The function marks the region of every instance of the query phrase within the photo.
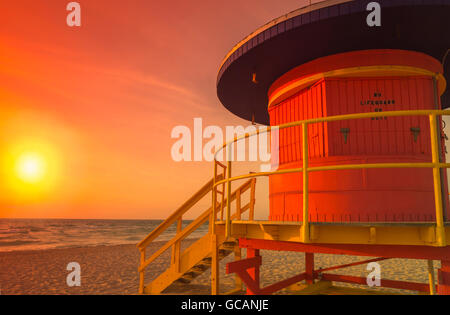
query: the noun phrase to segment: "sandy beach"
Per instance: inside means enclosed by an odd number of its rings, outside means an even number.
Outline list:
[[[7,295],[28,294],[132,294],[138,294],[138,277],[137,268],[139,260],[139,255],[135,245],[119,245],[117,246],[105,246],[74,248],[27,251],[5,252],[0,253],[0,282],[1,294]],[[266,251],[262,251],[263,263],[261,271],[261,285],[264,286],[301,272],[304,268],[303,253],[282,253]],[[420,260],[406,260],[395,259],[380,262],[383,279],[404,280],[427,283],[426,261]],[[196,279],[190,284],[178,289],[177,292],[167,292],[171,294],[210,294],[209,283],[210,275],[208,271]],[[322,268],[368,258],[342,256],[322,255],[316,255],[316,268]],[[66,278],[70,272],[65,269],[70,262],[78,262],[81,267],[81,287],[67,287]],[[151,265],[146,274],[146,281],[149,281],[163,271],[169,262],[169,251]],[[221,292],[226,292],[234,288],[234,276],[225,274],[225,264],[234,258],[230,256],[221,262]],[[365,277],[367,276],[366,265],[343,269],[340,273]],[[156,242],[150,246],[150,251],[156,250],[161,244]],[[186,240],[183,245],[188,246],[193,240]]]

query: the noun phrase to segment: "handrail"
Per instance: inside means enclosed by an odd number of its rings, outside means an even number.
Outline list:
[[[183,214],[187,212],[190,208],[211,191],[214,189],[213,185],[214,177],[168,218],[153,231],[142,241],[137,246],[141,253],[141,261],[138,270],[140,277],[140,287],[139,292],[144,294],[144,271],[151,263],[171,247],[175,250],[172,254],[172,264],[175,264],[179,269],[181,255],[180,250],[180,242],[198,228],[209,220],[215,224],[215,220],[213,221],[217,214],[217,205],[212,216],[213,206],[206,210],[185,228],[181,229],[181,222],[179,221],[176,236],[167,242],[147,259],[145,256],[145,249],[150,243],[173,223],[182,218]],[[233,216],[233,218],[237,217],[241,214],[248,210],[253,211],[252,207],[254,204],[254,185],[255,179],[250,179],[239,187],[224,200],[221,204],[234,201],[238,198],[240,204],[240,195],[252,187],[252,195],[249,203],[241,208],[239,204],[238,215]],[[223,175],[218,175],[216,179],[222,180]]]
[[[169,241],[149,258],[145,262],[139,269],[140,273],[142,271],[157,258],[168,249],[177,242],[182,240],[186,238],[190,234],[207,221],[209,217],[212,210],[212,206],[209,209],[205,211],[177,235]],[[235,201],[238,191],[245,191],[250,188],[251,180],[249,180],[240,187],[234,192],[231,195],[231,201]]]
[[[378,112],[364,113],[341,115],[323,117],[287,123],[275,126],[269,126],[263,130],[258,130],[236,137],[232,140],[225,143],[215,152],[214,157],[215,162],[217,162],[217,155],[229,145],[241,140],[263,133],[267,133],[272,131],[272,129],[279,130],[299,126],[303,124],[310,124],[331,122],[360,119],[370,118],[416,116],[427,116],[431,115],[440,116],[450,116],[450,110],[409,110],[405,111],[394,111]]]
[[[373,164],[351,164],[335,165],[315,167],[308,167],[308,172],[328,171],[335,170],[343,170],[366,169],[380,169],[403,168],[450,168],[450,163],[384,163],[375,163]],[[286,169],[278,171],[266,172],[254,173],[237,176],[231,178],[230,181],[232,182],[244,179],[256,177],[261,177],[273,175],[279,175],[291,173],[302,173],[304,168],[293,168],[291,169]],[[216,183],[218,185],[228,182],[227,178]]]
[[[201,199],[209,193],[213,187],[214,179],[209,180],[200,190],[191,197],[181,206],[156,228],[143,240],[137,244],[137,247],[141,249],[146,247],[155,239],[159,236],[178,219],[190,209]],[[218,180],[224,177],[221,175],[217,175]]]
[[[272,126],[262,130],[258,130],[240,136],[236,136],[234,140],[226,142],[214,155],[215,162],[217,162],[217,155],[226,147],[236,142],[262,133],[271,132],[272,129],[279,130],[292,127],[302,126],[303,167],[299,168],[241,175],[233,177],[229,173],[226,179],[214,182],[214,188],[225,183],[230,187],[231,182],[244,179],[279,174],[302,172],[304,184],[303,185],[303,210],[302,238],[305,243],[309,242],[309,229],[308,206],[309,195],[308,182],[308,172],[353,169],[405,168],[433,168],[433,181],[435,198],[436,218],[436,246],[446,246],[446,240],[441,190],[440,168],[450,168],[450,163],[441,163],[440,158],[439,146],[440,140],[437,131],[437,116],[450,116],[450,110],[410,110],[406,111],[395,111],[364,113],[324,117],[305,120],[288,123],[277,126]],[[432,158],[432,163],[388,163],[366,164],[357,164],[335,165],[316,167],[308,167],[309,158],[308,153],[308,125],[318,123],[323,123],[347,120],[383,117],[403,117],[405,116],[428,116],[430,121],[431,148]],[[229,214],[230,207],[227,207],[227,217],[226,226],[230,228],[232,219]],[[229,237],[232,229],[228,228],[226,237]],[[229,157],[228,166],[230,169],[232,162]]]
[[[145,262],[144,264],[140,266],[139,271],[142,271],[157,258],[168,249],[177,242],[184,239],[196,229],[207,221],[211,211],[211,207],[205,211],[194,221],[190,224],[178,234],[164,245],[149,258]]]

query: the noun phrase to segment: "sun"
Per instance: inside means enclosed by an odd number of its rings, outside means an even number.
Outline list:
[[[19,179],[23,182],[33,184],[41,182],[45,178],[46,172],[46,162],[45,158],[41,155],[37,153],[33,152],[24,153],[17,159],[16,166],[16,173]]]
[[[0,179],[0,190],[5,187],[11,197],[23,201],[32,201],[41,200],[52,193],[59,187],[58,184],[62,178],[62,159],[61,152],[57,150],[55,145],[44,140],[36,139],[30,139],[26,140],[18,139],[6,149],[3,155],[0,155],[0,174],[3,175]]]

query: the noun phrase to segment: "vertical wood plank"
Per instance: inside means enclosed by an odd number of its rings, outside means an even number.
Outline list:
[[[241,220],[241,192],[239,188],[236,192],[236,212],[237,220]]]
[[[222,186],[222,192],[221,209],[221,221],[225,220],[224,219],[224,215],[225,199],[225,183],[223,183]],[[225,169],[224,171],[224,179],[225,177]]]
[[[180,261],[181,242],[179,241],[172,246],[172,264],[174,264],[177,271],[179,271]],[[180,217],[177,222],[177,236],[182,230],[182,217]]]
[[[212,254],[211,267],[211,295],[218,295],[219,293],[219,261],[217,235],[212,233],[211,238],[211,250]]]
[[[139,282],[139,294],[144,294],[145,278],[145,270],[143,270],[139,272],[140,279]],[[140,260],[140,266],[142,266],[145,262],[146,257],[145,254],[145,249],[140,249],[140,255],[141,253]]]
[[[250,222],[254,220],[254,214],[255,198],[256,182],[256,178],[253,178],[251,182],[250,200],[249,218]]]

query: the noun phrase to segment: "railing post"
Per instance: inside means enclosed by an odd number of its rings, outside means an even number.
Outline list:
[[[428,271],[430,290],[430,295],[436,295],[435,275],[433,260],[428,260]]]
[[[231,159],[229,159],[227,163],[227,203],[226,216],[226,220],[225,233],[227,239],[231,236],[231,180],[230,182],[231,177],[232,169]]]
[[[437,120],[435,114],[431,114],[429,117],[430,121],[431,145],[432,153],[433,173],[434,193],[436,213],[436,241],[438,246],[446,246],[446,239],[444,223],[443,206],[442,200],[441,185],[440,169],[439,164],[440,164],[439,151],[439,140],[437,130]]]
[[[180,241],[177,241],[172,247],[172,264],[175,265],[175,268],[178,272],[179,270],[180,260],[180,256],[181,246]],[[177,231],[176,235],[178,236],[179,232],[180,234],[182,230],[182,217],[180,217],[177,222]]]
[[[236,218],[237,220],[241,220],[242,219],[241,212],[241,191],[239,188],[236,192]]]
[[[308,244],[309,240],[309,200],[308,191],[309,185],[308,162],[308,125],[304,122],[302,125],[302,143],[303,165],[303,213],[302,234],[303,242]]]
[[[139,283],[139,294],[144,294],[145,278],[145,269],[143,269],[143,270],[139,272],[139,278],[140,276]],[[140,253],[140,266],[143,266],[145,262],[146,257],[145,256],[145,248],[141,248],[139,249]]]
[[[215,232],[216,211],[217,202],[216,187],[215,187],[217,175],[217,164],[215,160],[214,161],[214,173],[212,191],[212,210],[210,218],[210,230],[211,234],[214,234]]]
[[[255,198],[256,182],[256,178],[253,178],[251,182],[250,200],[249,216],[249,220],[252,221],[254,220],[254,214]]]
[[[217,163],[214,159],[214,173],[212,195],[212,210],[210,218],[211,243],[211,254],[212,252],[211,261],[211,295],[217,295],[219,290],[219,279],[218,260],[217,235],[215,234],[215,230],[216,212],[217,200],[216,187],[215,187],[218,170],[217,169]]]
[[[224,217],[225,199],[225,189],[226,187],[224,182],[222,185],[222,197],[220,205],[221,205],[221,211],[220,209],[221,215],[221,221],[223,221]],[[226,168],[224,168],[223,171],[223,177],[225,180],[226,176]]]
[[[444,221],[446,220],[447,212],[448,212],[447,205],[448,192],[446,186],[446,182],[445,184],[447,169],[445,168],[440,168],[441,191],[443,206],[443,211]],[[436,120],[436,130],[438,138],[439,158],[439,162],[444,163],[445,161],[445,154],[444,149],[442,143],[442,137],[441,133],[442,133],[441,119]],[[435,110],[441,110],[438,81],[439,79],[437,73],[433,78],[434,102],[434,106]]]
[[[219,283],[219,261],[218,244],[217,235],[215,234],[211,234],[211,254],[212,252],[211,261],[211,295],[218,295],[220,286]]]

